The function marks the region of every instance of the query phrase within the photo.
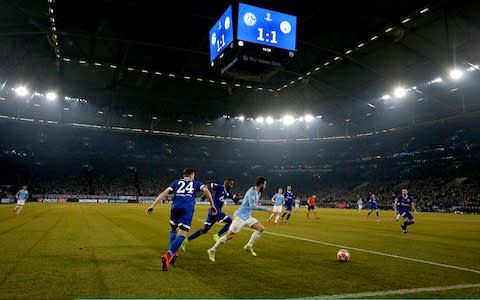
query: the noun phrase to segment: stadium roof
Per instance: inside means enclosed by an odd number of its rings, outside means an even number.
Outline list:
[[[381,100],[382,94],[391,93],[395,86],[421,86],[440,76],[445,78],[452,67],[467,68],[480,62],[479,41],[479,19],[480,5],[475,1],[360,1],[349,3],[338,1],[248,1],[248,3],[298,16],[297,53],[290,63],[270,76],[248,80],[244,78],[224,77],[210,67],[208,55],[208,32],[216,20],[232,1],[175,1],[101,0],[53,0],[0,1],[1,36],[0,80],[25,83],[46,89],[53,88],[66,95],[85,98],[91,103],[110,110],[133,111],[137,110],[161,116],[168,115],[174,120],[193,118],[205,120],[213,119],[224,114],[257,116],[270,114],[281,115],[287,112],[320,114],[333,123],[351,121],[352,126],[363,128],[372,126],[367,117],[378,109],[386,111],[381,114],[384,119],[410,118],[387,112],[399,104]],[[417,117],[424,115],[431,119],[458,112],[458,97],[463,97],[467,101],[477,93],[478,73],[462,84],[461,95],[455,92],[456,82],[434,89],[421,90],[409,100],[414,103],[423,101],[429,105],[414,108]],[[402,111],[411,113],[412,109],[405,105]],[[472,106],[478,108],[478,103],[472,101]]]

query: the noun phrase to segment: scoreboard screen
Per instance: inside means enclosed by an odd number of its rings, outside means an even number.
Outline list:
[[[233,31],[232,6],[229,6],[225,12],[215,24],[212,28],[209,33],[210,49],[210,60],[213,61],[217,56],[221,54],[224,49],[233,41],[234,35]]]
[[[241,3],[239,4],[238,19],[237,39],[243,41],[294,51],[296,50],[296,17],[294,16],[278,12]]]

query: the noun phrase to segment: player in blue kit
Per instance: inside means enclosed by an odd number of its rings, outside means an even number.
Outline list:
[[[253,210],[258,210],[267,212],[271,212],[273,209],[262,206],[258,206],[258,202],[261,194],[266,187],[266,179],[262,177],[257,177],[256,179],[255,186],[251,187],[245,194],[243,201],[239,209],[236,210],[235,214],[235,218],[226,234],[219,239],[214,245],[213,247],[207,250],[210,261],[214,262],[216,252],[221,245],[232,239],[245,225],[255,230],[252,234],[250,239],[246,245],[243,248],[253,256],[257,256],[253,249],[254,244],[261,236],[264,230],[264,226],[259,221],[252,217]]]
[[[27,189],[28,188],[25,184],[17,193],[16,195],[17,203],[15,207],[12,211],[16,216],[19,216],[24,207],[25,203],[27,200],[29,196],[29,193]]]
[[[197,238],[202,235],[207,233],[213,225],[217,222],[224,222],[225,224],[214,236],[213,234],[213,238],[216,242],[227,230],[232,222],[232,218],[222,211],[222,208],[224,204],[226,199],[234,199],[235,195],[231,193],[231,189],[233,188],[234,182],[232,179],[225,179],[223,185],[215,183],[211,183],[210,187],[214,192],[214,196],[213,198],[214,204],[217,210],[217,214],[213,216],[210,210],[204,224],[204,226],[186,238],[183,242],[181,246],[181,250],[185,253],[187,244],[192,240]]]
[[[270,223],[274,215],[275,219],[274,224],[278,224],[283,207],[285,198],[284,197],[282,188],[278,188],[278,193],[274,194],[271,200],[273,204],[273,211],[269,218],[267,222]]]
[[[397,210],[396,213],[400,214],[401,217],[403,217],[404,221],[401,225],[402,233],[406,234],[407,230],[407,226],[413,225],[415,222],[414,218],[410,210],[412,209],[416,214],[417,212],[412,197],[408,195],[408,190],[406,189],[402,189],[401,195],[397,197],[394,207]]]
[[[375,209],[376,212],[376,220],[379,221],[380,221],[379,215],[378,204],[375,194],[372,193],[369,199],[370,209],[370,210],[365,217],[367,220],[368,218]]]
[[[188,168],[183,171],[184,178],[172,182],[155,200],[146,210],[147,215],[152,213],[155,206],[163,200],[169,193],[173,192],[174,196],[170,214],[170,222],[171,230],[169,235],[170,247],[167,252],[162,255],[162,271],[168,271],[170,264],[174,264],[178,256],[177,252],[188,233],[191,227],[195,204],[195,196],[198,191],[203,191],[211,206],[211,212],[212,216],[216,215],[217,211],[213,201],[212,196],[206,185],[195,179],[195,170]]]
[[[287,224],[290,217],[291,216],[292,208],[294,204],[296,197],[295,193],[292,191],[292,187],[293,186],[289,185],[287,186],[287,190],[284,195],[285,200],[284,203],[285,211],[282,216],[281,219],[282,221],[287,214],[287,216],[285,222],[285,224]]]

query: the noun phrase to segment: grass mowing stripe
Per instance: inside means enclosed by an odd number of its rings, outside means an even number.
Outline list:
[[[480,282],[475,284],[463,284],[447,286],[440,286],[421,288],[399,289],[395,290],[377,291],[357,293],[331,295],[328,295],[315,297],[311,297],[303,298],[301,299],[334,298],[355,298],[374,297],[378,297],[392,295],[397,295],[417,293],[443,291],[460,289],[464,289],[480,287]]]
[[[364,249],[360,248],[326,242],[310,239],[288,235],[273,232],[265,231],[262,234],[266,234],[283,237],[304,241],[325,245],[335,247],[341,248],[345,248],[357,251],[384,256],[405,260],[427,264],[453,269],[480,274],[480,270],[471,269],[463,267],[446,264],[440,263],[424,260],[396,255],[377,251]],[[249,228],[247,229],[253,231],[253,230]]]
[[[443,267],[447,268],[454,269],[480,274],[480,270],[471,269],[463,267],[446,264],[429,261],[401,256],[382,252],[353,247],[347,246],[348,245],[343,245],[331,243],[315,240],[293,236],[277,233],[265,231],[264,234],[268,234],[273,235],[310,242],[330,246],[349,249],[357,251],[362,252],[384,256],[405,260],[411,261]]]

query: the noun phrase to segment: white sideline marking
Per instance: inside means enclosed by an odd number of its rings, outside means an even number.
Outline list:
[[[432,265],[447,268],[459,270],[469,272],[480,274],[480,270],[473,269],[452,265],[440,263],[419,259],[401,256],[382,252],[353,247],[321,241],[299,237],[267,231],[264,231],[263,234],[266,234],[283,237],[304,241],[335,247],[340,248],[344,248],[357,251],[362,252],[384,256],[394,258],[410,261]],[[248,228],[249,231],[253,229]],[[221,224],[215,223],[219,225]]]
[[[277,233],[265,231],[262,233],[295,239],[330,246],[349,249],[357,251],[362,252],[384,256],[400,259],[411,261],[443,267],[447,268],[460,270],[475,273],[480,274],[480,270],[471,269],[463,267],[435,262],[424,260],[406,257],[387,253],[348,246],[320,241],[304,238],[298,237]]]
[[[464,284],[445,286],[441,286],[421,288],[402,289],[381,291],[344,294],[331,295],[319,296],[303,298],[301,299],[329,298],[357,298],[372,297],[392,295],[396,295],[416,293],[443,291],[449,290],[460,289],[466,289],[471,288],[480,287],[480,283],[476,283],[474,284]]]

